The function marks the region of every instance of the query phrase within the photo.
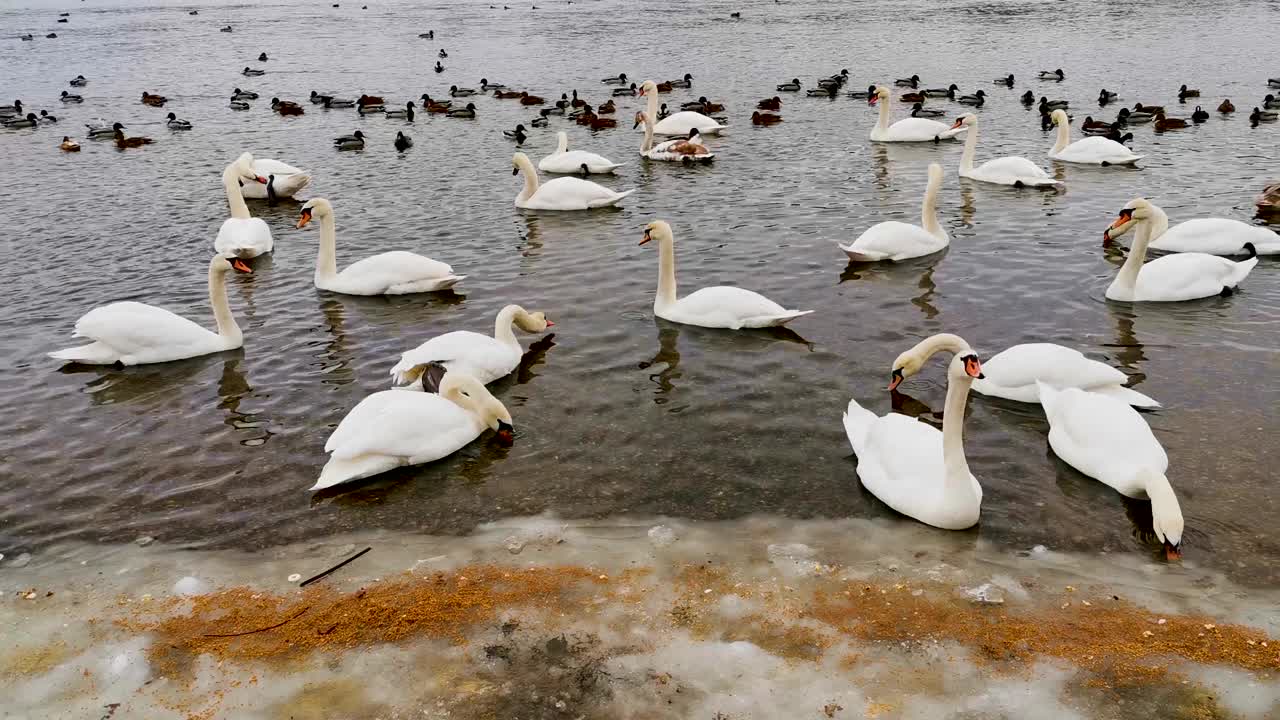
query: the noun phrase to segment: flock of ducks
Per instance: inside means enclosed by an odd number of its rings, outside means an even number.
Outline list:
[[[1151,500],[1154,528],[1169,560],[1180,556],[1183,518],[1169,480],[1165,452],[1136,408],[1158,408],[1159,402],[1126,386],[1126,375],[1069,347],[1047,343],[1015,345],[983,361],[963,338],[940,333],[903,352],[890,367],[890,390],[921,371],[934,354],[949,354],[947,399],[941,431],[901,414],[879,417],[851,399],[842,419],[864,486],[896,511],[938,528],[963,529],[978,523],[983,489],[967,464],[961,435],[969,391],[1043,406],[1049,425],[1049,444],[1064,461],[1126,495]],[[317,490],[446,457],[492,429],[501,443],[514,441],[513,417],[484,386],[516,370],[523,350],[513,330],[540,334],[555,324],[544,314],[509,304],[497,312],[493,335],[467,331],[445,333],[406,351],[390,370],[392,388],[368,396],[348,412],[324,446],[329,458],[312,488]],[[244,154],[225,167],[222,177],[230,215],[217,232],[207,275],[216,332],[154,305],[123,301],[94,308],[76,322],[74,335],[90,342],[49,354],[65,362],[124,366],[172,361],[242,347],[243,337],[228,304],[224,278],[232,272],[252,272],[250,261],[273,250],[272,229],[250,213],[246,199],[290,197],[309,186],[311,174],[285,163]],[[1270,230],[1229,219],[1197,218],[1171,226],[1163,210],[1143,197],[1126,203],[1102,234],[1107,244],[1133,233],[1129,256],[1105,293],[1109,301],[1172,302],[1231,294],[1257,264],[1259,255],[1280,254],[1280,237]],[[971,181],[1022,188],[1055,188],[1063,184],[1033,161],[1016,155],[975,164],[980,116],[968,111],[949,123],[934,119],[945,112],[928,105],[939,98],[980,110],[989,100],[985,90],[963,95],[956,84],[928,89],[916,75],[844,93],[878,108],[870,141],[936,143],[966,137],[958,175]],[[551,116],[572,115],[591,130],[606,127],[599,112],[614,109],[614,98],[638,98],[632,129],[643,127],[641,159],[685,163],[711,161],[715,156],[704,140],[727,132],[721,105],[702,97],[670,113],[658,95],[692,87],[692,77],[635,83],[623,73],[601,80],[612,89],[610,100],[593,109],[574,92],[543,108],[531,126],[543,127]],[[443,261],[404,251],[383,252],[338,269],[334,205],[314,197],[303,204],[295,227],[320,226],[314,283],[320,290],[351,295],[387,295],[447,291],[466,278]],[[657,246],[659,276],[652,311],[670,322],[732,330],[782,326],[813,311],[789,309],[753,291],[729,286],[705,287],[683,296],[677,291],[674,230],[662,220],[646,224],[639,244]],[[609,175],[624,165],[592,152],[569,149],[568,132],[560,130],[556,150],[536,164],[521,151],[512,155],[512,174],[524,176],[513,205],[530,210],[579,211],[615,206],[637,190],[615,191],[579,176]],[[873,226],[839,249],[853,262],[899,261],[930,255],[948,248],[949,238],[937,216],[937,199],[945,180],[941,165],[932,163],[918,225],[888,220]],[[1131,165],[1142,159],[1113,135],[1117,125],[1168,118],[1161,108],[1124,108],[1114,122],[1084,122],[1087,137],[1072,142],[1066,102],[1040,97],[1040,110],[1057,135],[1047,157],[1061,162],[1102,166]],[[329,109],[349,107],[412,124],[416,108],[413,101],[388,109],[384,98],[366,95],[351,100],[312,91],[309,102]],[[452,86],[452,99],[488,94],[532,107],[548,105],[543,98],[482,79],[479,90]],[[423,94],[421,110],[469,119],[477,116],[474,102],[458,108]],[[124,137],[121,124],[89,127],[91,137],[113,137],[121,148],[147,144],[150,139]],[[752,124],[776,124],[783,101],[777,95],[758,101]],[[819,81],[810,95],[836,97],[850,80],[847,69]],[[912,116],[892,121],[893,87],[907,89],[898,99],[912,107]],[[365,138],[360,130],[334,140],[339,150],[364,148]],[[271,107],[281,115],[302,114],[302,105],[274,98]],[[1063,82],[1067,75],[1060,69],[1038,73],[1043,82]],[[779,93],[799,92],[804,84],[796,79],[776,85]],[[522,145],[529,130],[522,124],[504,135]],[[258,95],[236,88],[231,103],[247,103]],[[168,113],[168,128],[187,131],[192,125]],[[143,92],[142,103],[163,108],[166,98]],[[413,141],[400,130],[395,147],[405,151]],[[1177,92],[1181,102],[1200,94],[1184,85]],[[1117,100],[1117,93],[1103,89],[1100,106]],[[1013,89],[1013,74],[992,81]],[[0,112],[21,116],[20,101]],[[1148,249],[1168,253],[1146,263]],[[89,81],[77,76],[71,86],[84,87]],[[561,176],[542,182],[538,171]]]

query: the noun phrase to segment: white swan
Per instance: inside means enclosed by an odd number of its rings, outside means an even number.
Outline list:
[[[1161,405],[1154,399],[1124,386],[1128,378],[1123,372],[1108,365],[1088,358],[1075,349],[1051,343],[1030,343],[1014,345],[983,362],[983,379],[973,380],[972,389],[980,394],[1029,403],[1039,403],[1038,382],[1043,382],[1060,389],[1075,388],[1108,396],[1138,407],[1154,408]],[[905,379],[918,373],[933,354],[942,351],[960,353],[968,346],[961,338],[950,334],[937,334],[896,357],[892,370],[892,389]]]
[[[1122,144],[1104,137],[1093,136],[1084,138],[1074,142],[1070,140],[1069,118],[1064,110],[1058,109],[1051,113],[1051,120],[1057,127],[1057,136],[1055,144],[1048,153],[1050,158],[1065,162],[1106,166],[1113,165],[1129,165],[1137,162],[1142,156],[1134,154],[1130,149]]]
[[[610,174],[623,164],[615,163],[600,155],[580,150],[568,151],[568,141],[566,132],[561,131],[557,133],[558,144],[557,150],[540,161],[537,168],[542,172],[568,174]]]
[[[964,132],[965,128],[956,128],[945,123],[924,118],[909,117],[890,124],[890,113],[891,93],[886,87],[877,86],[874,94],[869,97],[869,104],[879,105],[879,114],[877,123],[870,132],[870,140],[878,142],[919,142],[936,141],[953,138]]]
[[[658,135],[688,137],[690,129],[696,129],[703,135],[717,135],[728,128],[702,113],[690,111],[675,112],[653,126],[653,132]],[[640,96],[648,98],[646,112],[650,118],[658,118],[658,96],[656,83],[646,80],[640,88]]]
[[[703,288],[682,298],[678,298],[675,274],[674,240],[670,225],[663,220],[647,224],[640,246],[656,239],[659,247],[659,280],[653,308],[656,316],[674,322],[712,328],[739,329],[781,326],[794,319],[814,312],[788,310],[758,293],[736,287],[718,286]]]
[[[384,252],[358,261],[338,272],[336,260],[336,227],[331,202],[322,198],[314,198],[303,205],[296,228],[302,229],[313,219],[319,219],[321,235],[314,278],[316,288],[345,294],[366,296],[406,294],[439,291],[451,288],[467,276],[456,275],[448,264],[406,251]]]
[[[1148,201],[1151,216],[1150,249],[1179,253],[1194,252],[1224,256],[1245,254],[1252,255],[1280,254],[1280,235],[1264,227],[1254,226],[1237,220],[1222,218],[1201,218],[1185,221],[1170,228],[1168,217],[1162,209]],[[1118,225],[1113,225],[1104,232],[1104,242],[1111,242],[1131,231],[1136,223],[1129,221]]]
[[[470,331],[454,331],[437,336],[402,354],[399,362],[389,371],[397,384],[406,385],[419,383],[429,363],[437,363],[450,372],[463,371],[485,385],[509,374],[518,367],[524,351],[512,329],[513,324],[528,333],[540,333],[555,325],[542,312],[530,313],[518,305],[512,304],[504,307],[497,315],[493,337]]]
[[[1177,253],[1164,256],[1144,264],[1152,229],[1153,207],[1146,199],[1138,198],[1127,203],[1110,227],[1115,229],[1131,222],[1138,226],[1129,255],[1105,295],[1108,299],[1120,301],[1183,301],[1228,294],[1245,279],[1258,261],[1256,256],[1237,262],[1218,256],[1201,253]]]
[[[345,416],[326,442],[325,449],[331,456],[311,490],[321,490],[341,483],[372,476],[400,467],[427,463],[450,455],[476,439],[488,428],[495,430],[500,441],[509,445],[513,438],[512,419],[506,408],[475,378],[460,372],[447,372],[441,382],[439,394],[385,390],[366,397]]]
[[[1061,182],[1053,179],[1040,167],[1028,159],[1018,156],[1007,156],[989,160],[976,169],[973,166],[978,136],[978,117],[971,113],[967,113],[956,119],[953,128],[967,127],[968,133],[960,162],[959,176],[981,182],[1018,187],[1048,187],[1061,185]]]
[[[214,248],[222,256],[249,259],[273,251],[273,240],[270,230],[265,221],[251,216],[241,191],[240,181],[253,182],[265,185],[268,181],[254,170],[252,154],[244,153],[223,171],[223,181],[231,217],[224,221],[215,239]]]
[[[701,142],[700,133],[696,128],[689,130],[689,138],[679,138],[663,142],[655,146],[653,142],[653,121],[647,112],[637,112],[635,125],[644,124],[645,132],[640,152],[641,156],[652,160],[674,162],[709,162],[716,156]]]
[[[92,309],[77,321],[73,336],[93,340],[90,344],[49,353],[49,357],[70,362],[95,365],[116,364],[127,366],[174,361],[239,348],[243,343],[243,335],[229,308],[225,285],[225,274],[233,268],[242,272],[252,272],[240,259],[229,260],[216,254],[209,264],[208,279],[209,301],[213,311],[218,332],[212,332],[189,320],[159,307],[131,301],[113,303]]]
[[[895,221],[885,221],[868,228],[852,244],[839,246],[852,261],[897,261],[924,256],[943,250],[949,245],[949,237],[937,220],[936,199],[943,180],[943,171],[938,163],[930,163],[928,170],[928,181],[921,209],[922,224],[916,225]]]
[[[966,347],[948,363],[948,384],[941,431],[914,418],[894,413],[879,418],[851,399],[842,419],[852,447],[858,458],[857,473],[864,487],[892,509],[919,521],[942,529],[959,530],[971,527],[979,521],[983,489],[968,468],[964,452],[962,434],[966,401],[973,378],[982,378],[982,365],[978,356]]]
[[[619,193],[593,182],[573,177],[560,177],[540,185],[536,169],[525,153],[517,152],[513,157],[513,175],[524,173],[524,187],[515,199],[515,207],[525,209],[567,211],[592,209],[613,206],[636,190],[632,189]]]
[[[1074,388],[1060,390],[1041,383],[1039,395],[1050,426],[1049,443],[1055,454],[1081,472],[1106,484],[1127,497],[1150,499],[1154,531],[1163,543],[1167,558],[1171,560],[1179,558],[1184,522],[1177,498],[1165,474],[1168,466],[1167,455],[1142,416],[1123,401]]]
[[[254,158],[252,166],[257,175],[268,179],[268,184],[252,183],[244,185],[241,189],[243,197],[250,199],[268,199],[272,193],[278,198],[290,198],[310,184],[312,177],[310,173],[277,160],[262,158]]]

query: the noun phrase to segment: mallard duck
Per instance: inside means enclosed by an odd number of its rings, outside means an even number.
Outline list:
[[[555,115],[564,116],[566,112],[566,108],[555,106],[539,110],[539,116],[545,118],[551,115]]]
[[[1266,111],[1259,108],[1255,107],[1250,115],[1251,127],[1257,127],[1259,123],[1275,121],[1278,115],[1275,111]]]
[[[461,87],[453,85],[450,88],[449,93],[451,97],[462,97],[471,96],[477,94],[477,92],[474,88]],[[520,96],[516,92],[515,97]]]
[[[757,104],[757,109],[776,111],[780,109],[782,102],[778,96],[774,96],[774,97],[759,101]]]
[[[1154,127],[1156,132],[1163,132],[1167,130],[1185,128],[1189,123],[1185,120],[1178,118],[1167,118],[1162,110],[1154,116]]]
[[[25,117],[19,118],[12,118],[4,121],[5,127],[12,128],[21,128],[36,127],[38,124],[37,116],[33,113],[28,113]]]
[[[782,116],[774,114],[762,113],[757,111],[753,113],[751,120],[753,125],[772,125],[782,121]]]
[[[38,119],[40,123],[47,124],[57,124],[57,117],[49,114],[47,110],[41,110]]]
[[[597,114],[613,114],[616,110],[616,105],[612,99],[600,105],[597,109]]]
[[[124,129],[123,125],[117,122],[109,126],[103,125],[90,125],[86,124],[87,132],[88,136],[92,139],[99,139],[114,138],[115,131]]]
[[[1218,107],[1217,112],[1227,114],[1235,112],[1235,107],[1229,99],[1225,99]]]
[[[937,109],[925,108],[922,103],[918,102],[913,105],[910,115],[913,117],[923,118],[938,117],[945,115],[945,111]]]
[[[1154,119],[1154,113],[1131,111],[1127,108],[1122,108],[1118,113],[1117,117],[1118,121],[1124,124],[1139,124],[1149,122]]]
[[[402,131],[397,133],[394,143],[395,148],[400,152],[403,152],[409,148],[412,147],[413,143],[412,139],[404,135]]]
[[[1036,100],[1034,94],[1030,89],[1025,92],[1020,97],[1020,102],[1024,105],[1030,105],[1034,104]]]
[[[530,94],[526,92],[522,92],[520,95],[520,104],[526,106],[545,104],[545,100],[541,97]]]
[[[791,92],[798,92],[801,88],[801,84],[798,78],[786,83],[779,84],[776,88],[778,91]]]
[[[221,30],[218,31],[225,33],[230,33],[233,31],[232,27],[229,25],[219,29]]]
[[[920,80],[919,76],[914,74],[908,78],[895,79],[895,86],[904,87],[909,87],[913,89],[917,88]]]
[[[83,97],[77,94],[72,94],[65,90],[61,92],[60,100],[64,103],[83,103]]]
[[[0,106],[0,118],[9,117],[23,114],[23,103],[19,100],[15,100],[12,105],[4,106]]]
[[[358,97],[357,103],[367,105],[385,105],[385,99],[380,96],[376,96],[365,94],[363,94]]]
[[[88,85],[88,80],[82,75],[77,75],[77,77],[69,81],[70,86],[75,87],[84,87]]]
[[[605,84],[614,85],[624,85],[628,83],[628,79],[626,73],[620,73],[619,75],[602,79],[601,82]]]
[[[259,94],[255,92],[243,90],[237,86],[233,91],[232,99],[239,100],[251,100],[259,98]],[[321,102],[329,96],[318,96],[316,92],[312,90],[312,102],[317,104]]]
[[[438,57],[442,59],[447,58],[448,58],[448,54],[445,49],[441,48],[438,52]]]
[[[444,72],[445,68],[438,60],[433,69],[436,73],[440,73]]]
[[[578,108],[582,107],[586,104],[584,100],[581,100],[578,96],[576,89],[572,90],[572,98],[570,106],[574,108]]]
[[[541,115],[534,118],[529,122],[532,127],[545,127],[549,125],[549,121],[547,115]]]
[[[980,107],[985,103],[985,91],[980,89],[969,95],[963,95],[958,98],[958,103]]]
[[[1149,113],[1153,115],[1164,112],[1165,108],[1162,106],[1145,106],[1141,103],[1135,103],[1133,110],[1134,113]]]
[[[947,88],[939,88],[925,89],[923,92],[926,97],[953,97],[959,90],[959,86],[953,83]],[[978,93],[982,93],[982,91],[978,91]]]
[[[80,152],[80,145],[73,140],[68,136],[64,136],[63,140],[59,147],[63,152]]]
[[[167,97],[150,94],[145,91],[142,94],[141,102],[144,104],[155,107],[162,107],[167,101]]]
[[[421,33],[417,36],[420,38],[427,39],[434,39],[434,30],[423,33]]]
[[[1109,91],[1105,88],[1101,88],[1098,98],[1099,105],[1103,106],[1118,99],[1118,93]]]
[[[1273,217],[1280,214],[1280,183],[1273,183],[1265,188],[1255,199],[1255,203],[1259,216],[1268,217]]]
[[[1062,69],[1058,69],[1053,71],[1041,71],[1037,74],[1039,78],[1045,80],[1051,80],[1060,81],[1066,78]]]
[[[564,109],[570,107],[570,101],[567,94],[562,93],[561,98],[554,103],[556,108]]]
[[[847,96],[854,99],[869,99],[876,94],[876,87],[873,85],[864,90],[856,90],[847,92]]]
[[[177,118],[175,113],[171,112],[167,116],[167,122],[166,124],[169,129],[182,131],[191,130],[193,126],[189,121],[180,119]]]
[[[673,91],[674,87],[668,82],[663,82],[657,83],[656,88],[657,92],[662,93],[669,93]]]
[[[285,116],[300,115],[304,114],[303,108],[296,103],[289,101],[284,101],[274,96],[271,101],[271,108],[278,113]]]
[[[229,105],[230,109],[240,111],[252,109],[249,103],[241,100],[238,100],[233,96],[230,101]]]
[[[1039,103],[1039,107],[1042,112],[1046,111],[1050,111],[1057,109],[1066,109],[1069,105],[1069,101],[1065,100],[1048,100],[1046,96],[1041,96]]]
[[[429,113],[443,114],[448,112],[451,107],[451,101],[445,101],[442,102],[434,100],[424,93],[421,97],[424,109]]]
[[[518,124],[514,130],[504,130],[503,134],[507,139],[514,140],[517,145],[522,145],[527,138],[526,129],[523,124]]]
[[[635,83],[631,83],[629,87],[613,89],[612,96],[635,96],[638,91]]]
[[[258,61],[261,62],[268,62],[268,58],[267,53],[263,52],[259,54]]]
[[[363,115],[379,114],[385,112],[385,106],[380,103],[372,104],[359,101],[357,103],[357,110],[358,114]]]
[[[1014,85],[1014,74],[1009,74],[1005,77],[1001,78],[997,78],[993,80],[993,84],[999,84],[1004,85],[1009,88],[1012,88]]]
[[[335,138],[334,143],[335,147],[340,150],[354,150],[363,149],[365,144],[365,138],[361,130],[357,130],[352,134]]]
[[[909,93],[905,93],[900,96],[900,100],[904,102],[911,103],[923,102],[925,99],[925,94],[918,92],[913,92]]]
[[[385,111],[385,116],[390,119],[400,119],[409,122],[413,122],[415,115],[413,101],[408,101],[403,109],[394,109]]]
[[[806,91],[806,95],[810,97],[824,97],[835,98],[838,94],[839,86],[833,85],[828,86],[821,86],[810,89]]]
[[[242,75],[251,77],[258,76],[262,76],[266,74],[264,70],[249,68],[251,67],[245,66],[242,71]]]
[[[655,118],[660,121],[670,116],[671,114],[666,103],[663,103],[660,107]]]
[[[151,138],[141,136],[131,137],[126,137],[122,130],[116,130],[114,136],[116,146],[120,149],[131,148],[135,148],[150,144],[154,142]]]
[[[465,108],[450,109],[447,114],[450,117],[466,119],[474,119],[476,116],[476,111],[474,103],[468,103]]]
[[[1196,123],[1203,123],[1209,119],[1209,114],[1207,111],[1203,110],[1201,106],[1197,105],[1191,116],[1192,121]]]
[[[499,90],[506,89],[506,85],[498,83],[490,83],[486,78],[482,78],[480,84],[481,89],[486,92],[490,90]]]
[[[1188,89],[1188,85],[1182,84],[1179,90],[1179,102],[1185,102],[1186,98],[1193,97],[1200,97],[1201,94],[1199,90],[1193,89]]]
[[[1276,98],[1273,94],[1269,94],[1264,97],[1264,100],[1262,106],[1265,109],[1280,109],[1280,98]]]
[[[687,73],[681,79],[671,80],[666,83],[674,88],[691,88],[693,77],[691,74]]]

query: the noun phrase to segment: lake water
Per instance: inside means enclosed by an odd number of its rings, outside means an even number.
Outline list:
[[[888,366],[898,353],[933,332],[958,332],[986,357],[1021,341],[1061,342],[1122,369],[1165,407],[1146,416],[1171,457],[1170,475],[1186,517],[1185,561],[1254,585],[1274,584],[1280,571],[1280,494],[1274,490],[1280,331],[1280,264],[1264,258],[1235,297],[1172,305],[1125,306],[1102,299],[1122,256],[1102,249],[1101,232],[1129,198],[1149,195],[1176,221],[1203,216],[1250,219],[1254,195],[1277,177],[1279,126],[1250,129],[1246,113],[1264,95],[1280,21],[1277,2],[709,2],[522,2],[505,11],[482,2],[284,2],[254,3],[26,2],[0,1],[0,95],[58,115],[57,126],[0,133],[4,262],[0,264],[0,354],[0,550],[10,557],[64,542],[117,543],[145,535],[181,547],[254,549],[362,530],[463,535],[482,523],[542,513],[578,520],[633,514],[722,521],[764,512],[790,519],[895,518],[860,486],[839,416],[852,395],[877,412],[889,411]],[[277,250],[228,289],[246,340],[242,351],[137,369],[62,369],[44,353],[68,345],[75,320],[92,306],[125,298],[153,303],[208,323],[205,273],[213,239],[227,211],[219,172],[244,150],[304,167],[316,176],[306,195],[331,198],[337,211],[339,263],[398,248],[446,260],[467,277],[454,294],[362,299],[318,291],[311,285],[318,232],[293,230],[298,205],[250,206],[272,226]],[[622,72],[638,80],[694,75],[694,88],[662,97],[673,104],[705,95],[726,105],[732,132],[713,141],[715,165],[690,168],[638,161],[630,119],[640,100],[619,98],[619,128],[591,134],[558,118],[524,147],[535,161],[555,148],[555,129],[568,128],[572,145],[628,163],[607,186],[639,189],[618,211],[557,214],[516,211],[507,129],[535,114],[513,102],[479,97],[475,122],[420,115],[415,125],[305,104],[310,89],[402,101],[489,79],[551,98],[574,89],[594,103],[606,97],[599,79]],[[449,329],[491,330],[494,313],[512,301],[547,313],[557,326],[517,375],[494,386],[518,428],[514,448],[475,444],[445,461],[312,497],[327,434],[364,395],[384,388],[399,353]],[[1149,511],[1063,465],[1050,454],[1040,408],[971,397],[965,449],[985,492],[980,528],[941,539],[960,552],[977,542],[1156,558],[1138,531]],[[978,159],[1021,153],[1067,182],[1064,193],[1013,190],[957,181],[961,145],[874,146],[866,140],[876,112],[863,101],[785,96],[782,125],[757,130],[747,121],[756,101],[793,76],[812,81],[848,67],[851,89],[918,73],[926,86],[987,90]],[[1208,108],[1229,96],[1242,112],[1164,136],[1136,127],[1137,170],[1053,166],[1044,157],[1053,139],[1015,98],[1026,89],[1071,100],[1073,115],[1113,116],[1093,103],[1101,86],[1189,117],[1175,96],[1182,82],[1202,89]],[[636,244],[652,219],[672,222],[681,287],[737,283],[811,314],[783,333],[731,333],[670,324],[652,317],[658,254]],[[947,253],[897,265],[849,266],[835,246],[882,219],[916,220],[928,162],[948,168],[938,213],[953,242]],[[939,363],[903,386],[906,413],[941,411],[946,379]],[[134,152],[84,138],[83,123],[99,116],[157,141]],[[56,97],[77,73],[89,77],[84,104],[63,106]],[[364,152],[336,153],[330,139],[361,128],[370,140]],[[285,119],[268,110],[272,95],[304,102],[305,116]],[[247,113],[226,108],[234,86],[262,94]],[[186,134],[163,127],[169,110],[195,124]],[[1035,70],[1062,67],[1065,83],[1036,82]],[[170,98],[163,110],[138,103],[144,89]],[[417,140],[404,155],[391,146],[397,129]],[[82,153],[57,152],[62,134],[80,138]],[[1010,71],[1018,77],[1013,91],[990,83]],[[244,65],[266,68],[265,77],[241,77]],[[442,46],[446,73],[430,71]]]

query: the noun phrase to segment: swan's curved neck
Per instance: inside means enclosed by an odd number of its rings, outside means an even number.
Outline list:
[[[978,136],[978,125],[975,123],[968,127],[967,136],[964,147],[961,160],[960,169],[961,173],[967,174],[972,172]]]
[[[658,99],[656,91],[650,93],[646,93],[648,98],[646,112],[647,116],[653,121],[653,119],[657,118],[658,110]]]
[[[452,384],[446,388],[442,387],[441,395],[451,402],[465,410],[477,423],[484,423],[480,402],[476,399],[468,396],[461,385]],[[446,381],[449,376],[446,374]]]
[[[1056,142],[1051,151],[1054,154],[1060,153],[1063,150],[1070,144],[1070,133],[1069,122],[1064,121],[1057,125],[1057,137]]]
[[[525,313],[524,309],[518,305],[512,304],[504,307],[498,314],[495,322],[494,337],[504,345],[520,347],[513,330],[513,322],[517,315]]]
[[[1113,284],[1133,292],[1137,279],[1145,259],[1151,236],[1151,219],[1143,219],[1138,221],[1139,225],[1136,230],[1134,240],[1129,254],[1121,268]]]
[[[972,381],[967,375],[962,378],[949,380],[943,416],[943,454],[946,491],[950,494],[972,494],[972,482],[963,447],[963,428],[965,408]]]
[[[247,219],[251,217],[240,188],[239,181],[239,175],[233,166],[228,166],[223,172],[223,180],[230,211],[230,217],[238,219]]]
[[[919,356],[921,364],[927,363],[932,356],[939,352],[949,352],[955,354],[959,354],[963,352],[971,352],[970,347],[963,339],[956,335],[948,333],[939,333],[923,340],[914,347],[910,352]]]
[[[329,212],[319,216],[320,232],[320,243],[317,258],[315,273],[315,281],[318,283],[325,279],[332,278],[337,274],[336,253],[336,225],[333,214]]]
[[[211,265],[208,277],[209,298],[217,327],[218,334],[232,344],[237,344],[243,341],[242,332],[230,310],[226,289],[225,276],[226,271],[218,269]]]
[[[530,198],[537,192],[539,185],[537,174],[531,163],[527,160],[520,160],[519,167],[524,177],[524,186],[517,199],[521,201],[526,201]]]
[[[878,100],[879,110],[877,126],[880,130],[887,130],[889,126],[890,112],[890,99]]]
[[[936,208],[936,202],[942,180],[940,176],[935,177],[931,175],[926,190],[922,204],[922,227],[930,234],[940,238],[945,238],[946,234],[938,222]]]
[[[1165,539],[1175,545],[1180,543],[1184,521],[1178,500],[1166,476],[1162,472],[1146,471],[1145,489],[1151,504],[1154,528],[1165,535]]]
[[[567,152],[567,132],[561,131],[557,134],[558,142],[556,153],[561,154]]]
[[[677,288],[674,264],[674,243],[670,240],[659,241],[659,278],[655,301],[655,309],[672,305],[677,301]]]
[[[653,121],[652,116],[647,113],[643,116],[644,134],[644,138],[642,142],[641,153],[647,153],[652,149],[654,132],[653,131]]]

